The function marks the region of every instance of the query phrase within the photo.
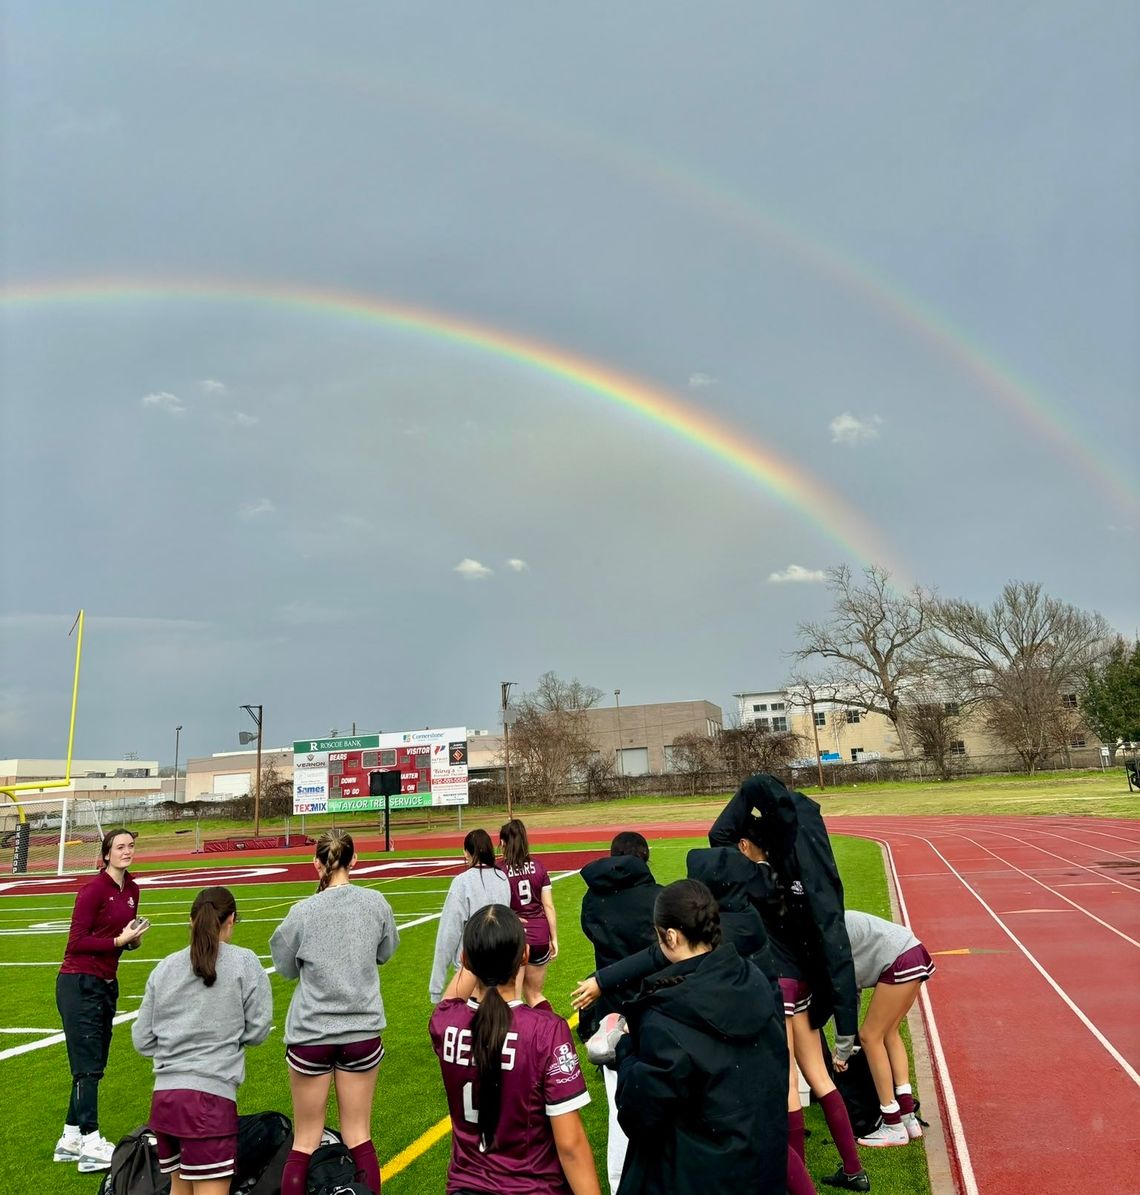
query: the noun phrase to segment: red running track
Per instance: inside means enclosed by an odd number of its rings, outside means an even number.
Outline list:
[[[877,839],[888,846],[904,916],[938,962],[938,973],[923,992],[923,1012],[960,1192],[1011,1195],[1068,1195],[1093,1189],[1100,1195],[1127,1195],[1140,1189],[1140,822],[1070,817],[837,817],[828,820],[832,831]]]

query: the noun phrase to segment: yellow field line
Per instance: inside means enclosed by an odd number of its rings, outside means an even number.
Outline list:
[[[383,1184],[404,1170],[439,1142],[451,1133],[451,1123],[449,1115],[439,1121],[384,1165],[381,1169],[381,1178]],[[568,1023],[572,1031],[578,1023],[578,1013],[574,1012]]]

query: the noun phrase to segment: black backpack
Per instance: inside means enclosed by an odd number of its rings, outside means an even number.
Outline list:
[[[847,1108],[852,1128],[856,1137],[865,1136],[877,1127],[882,1117],[878,1095],[865,1053],[861,1048],[851,1055],[846,1071],[834,1071],[833,1080]]]
[[[351,1152],[340,1140],[319,1146],[312,1154],[308,1171],[307,1190],[308,1195],[375,1195],[368,1186],[359,1180],[356,1164]]]
[[[110,1168],[105,1175],[99,1188],[99,1195],[169,1195],[171,1184],[170,1177],[161,1173],[159,1168],[156,1137],[146,1125],[120,1139],[114,1149]]]
[[[290,1119],[277,1111],[238,1116],[238,1132],[235,1173],[232,1183],[232,1195],[279,1195],[282,1173],[294,1139]]]

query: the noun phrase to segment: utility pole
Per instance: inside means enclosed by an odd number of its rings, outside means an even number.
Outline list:
[[[240,707],[247,712],[257,727],[256,741],[257,745],[256,782],[254,802],[254,837],[259,836],[260,828],[260,806],[262,763],[263,731],[263,705],[250,705]],[[244,744],[254,737],[243,731],[239,738]]]
[[[183,727],[179,724],[176,728],[176,743],[174,759],[174,768],[173,775],[174,779],[173,792],[173,800],[177,804],[178,796],[178,767],[180,738],[180,734]]]
[[[620,786],[624,794],[625,786],[621,723],[620,694],[620,688],[614,688],[617,726],[617,748],[616,757],[618,768],[618,774],[621,781]]]
[[[517,683],[504,681],[501,684],[501,706],[504,734],[504,755],[507,810],[508,820],[513,819],[513,810],[511,785],[509,736],[508,705],[509,689]]]

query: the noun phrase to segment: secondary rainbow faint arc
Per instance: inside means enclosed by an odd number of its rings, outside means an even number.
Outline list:
[[[759,484],[782,503],[804,516],[830,539],[861,562],[882,564],[901,577],[905,573],[877,530],[847,500],[804,469],[789,462],[757,438],[651,384],[557,346],[461,316],[362,293],[303,286],[214,279],[188,280],[98,279],[14,283],[0,288],[0,305],[17,309],[114,301],[155,302],[187,301],[240,303],[372,322],[388,328],[426,335],[516,363],[587,390],[701,448]]]

